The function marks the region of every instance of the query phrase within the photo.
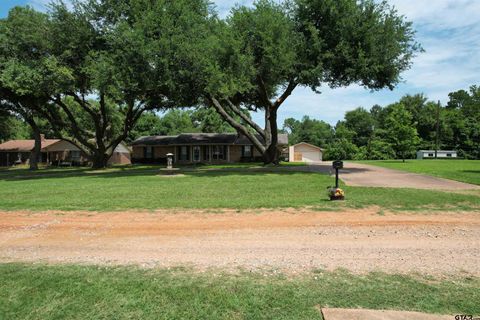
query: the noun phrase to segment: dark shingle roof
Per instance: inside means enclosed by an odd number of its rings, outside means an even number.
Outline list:
[[[246,136],[242,135],[238,135],[238,136],[234,144],[239,145],[250,145],[252,144],[248,138]],[[287,145],[288,143],[288,135],[286,134],[278,134],[278,144],[281,145]],[[256,135],[257,139],[258,139],[263,143],[264,143],[264,139],[259,135]]]
[[[251,145],[252,143],[245,136],[234,133],[186,133],[175,136],[149,136],[141,137],[131,143],[132,146],[139,145],[157,146],[176,145],[206,145],[213,144],[236,145]],[[279,134],[278,136],[280,145],[284,145],[288,144],[288,136],[285,134]],[[263,142],[263,140],[258,135],[257,137]]]

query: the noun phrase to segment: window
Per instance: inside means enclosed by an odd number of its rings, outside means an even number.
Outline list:
[[[146,146],[148,147],[144,147],[144,158],[147,159],[152,159],[153,157],[153,147],[151,146]]]
[[[206,161],[210,161],[210,147],[208,146],[204,146],[202,147],[203,155],[203,160]]]
[[[242,152],[242,156],[245,157],[252,157],[252,146],[250,145],[245,145],[244,147],[243,145]]]
[[[451,153],[447,153],[446,156],[448,157],[452,157],[452,154]]]
[[[71,151],[71,160],[74,161],[80,161],[80,151],[78,150],[73,150],[75,151]]]
[[[434,154],[433,153],[429,153],[428,156],[429,157],[434,157]]]
[[[212,146],[212,156],[213,160],[225,160],[226,158],[226,146]]]
[[[193,149],[193,161],[198,161],[196,162],[200,161],[200,146],[194,146]]]
[[[188,161],[189,159],[189,147],[187,146],[183,146],[179,147],[179,160],[184,161]]]

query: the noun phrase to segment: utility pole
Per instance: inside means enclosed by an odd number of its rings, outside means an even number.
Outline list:
[[[436,133],[435,152],[435,159],[437,159],[437,157],[439,146],[440,125],[439,123],[440,121],[440,108],[441,106],[440,101],[438,101],[436,113]]]

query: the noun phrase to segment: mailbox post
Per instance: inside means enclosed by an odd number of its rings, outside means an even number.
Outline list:
[[[333,167],[335,170],[335,188],[338,188],[339,186],[339,169],[343,169],[343,161],[338,160],[333,162]]]

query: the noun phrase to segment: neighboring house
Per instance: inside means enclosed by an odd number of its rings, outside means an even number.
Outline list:
[[[39,163],[45,163],[51,165],[85,165],[89,162],[86,156],[78,147],[67,141],[59,139],[45,139],[42,135],[41,144],[41,155],[39,159]],[[0,166],[8,166],[20,164],[25,164],[29,162],[30,156],[35,144],[35,140],[10,140],[0,145]],[[130,151],[124,143],[118,145],[109,161],[109,164],[130,164]]]
[[[293,145],[289,147],[289,162],[317,162],[322,161],[323,155],[323,149],[317,146],[304,142],[300,142],[300,143]]]
[[[145,163],[166,163],[166,154],[170,153],[174,154],[174,161],[177,163],[218,163],[239,162],[262,161],[261,155],[252,144],[245,136],[234,133],[187,133],[174,136],[152,136],[142,137],[136,140],[131,144],[133,149],[132,162]],[[288,135],[279,133],[278,137],[280,150],[283,151],[288,144]],[[263,142],[262,138],[258,138]]]
[[[33,150],[35,142],[34,140],[11,140],[0,144],[0,166],[8,166],[28,163],[30,159],[31,151]],[[42,150],[39,162],[44,163],[48,162],[48,156],[46,152],[42,149],[45,148],[60,141],[59,139],[45,139],[42,135],[41,146]]]
[[[421,150],[417,151],[417,159],[422,159],[435,158],[435,150]],[[455,151],[442,150],[438,150],[437,153],[437,158],[457,158],[457,152]]]

